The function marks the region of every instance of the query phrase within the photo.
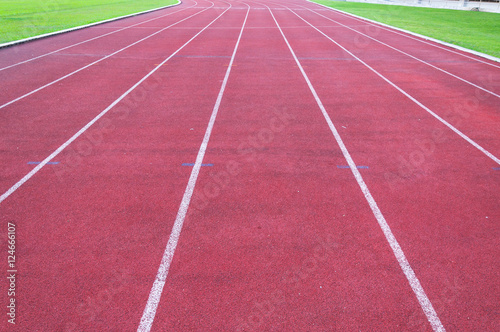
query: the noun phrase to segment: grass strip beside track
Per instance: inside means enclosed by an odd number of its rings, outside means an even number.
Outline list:
[[[5,0],[0,2],[0,43],[8,42],[88,24],[104,20],[170,5],[178,3],[178,0],[56,0]]]
[[[325,0],[314,0],[314,2],[386,24],[450,43],[497,57],[500,57],[500,14],[494,13],[441,9],[375,4]]]

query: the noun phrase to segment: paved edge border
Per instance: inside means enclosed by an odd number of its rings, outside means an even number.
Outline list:
[[[175,6],[182,4],[182,0],[177,0],[176,4],[169,5],[148,10],[134,13],[109,19],[92,23],[85,25],[75,27],[53,32],[40,35],[18,40],[0,44],[0,49],[25,43],[61,34],[83,29],[86,28],[123,19],[144,14]]]
[[[350,13],[315,2],[311,0],[307,0],[308,2],[327,8],[331,10],[340,12],[363,20],[396,30],[402,32],[430,41],[449,47],[468,53],[491,60],[491,61],[500,62],[500,58],[499,58],[483,53],[469,49],[453,44],[449,43],[430,37],[416,33],[403,29],[396,27],[363,17]]]

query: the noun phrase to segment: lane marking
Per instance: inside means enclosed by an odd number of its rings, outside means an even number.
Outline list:
[[[333,11],[347,17],[379,28],[404,37],[415,40],[428,45],[459,55],[484,64],[498,68],[500,68],[500,65],[493,64],[453,50],[428,42],[427,40],[471,54],[493,61],[500,62],[500,59],[480,52],[475,51],[456,45],[426,36],[406,30],[359,16],[317,3],[312,2],[308,0],[308,2],[326,8],[330,11]]]
[[[339,47],[358,61],[401,93],[416,104],[426,111],[461,137],[476,148],[498,164],[500,165],[500,159],[485,149],[449,123],[431,110],[419,101],[397,85],[362,60],[344,47],[327,35],[292,10],[289,11],[294,14],[328,39]]]
[[[467,80],[449,72],[430,63],[417,57],[403,51],[399,49],[370,36],[350,27],[332,19],[326,16],[316,12],[306,7],[302,6],[304,8],[322,17],[338,24],[361,35],[381,44],[398,52],[418,61],[431,67],[457,79],[477,88],[486,92],[500,99],[500,95]]]
[[[159,69],[160,69],[162,65],[168,61],[204,31],[206,30],[208,26],[214,22],[213,20],[211,23],[196,34],[161,63],[130,88],[111,104],[83,127],[76,133],[46,158],[38,165],[14,185],[3,194],[0,197],[0,204],[43,168],[44,166],[58,155],[68,146],[80,136],[101,118],[142,83]]]
[[[211,134],[222,99],[229,77],[231,70],[231,66],[234,61],[247,20],[251,7],[247,5],[248,9],[231,58],[231,63],[227,70],[220,90],[209,122],[192,171],[186,188],[177,214],[175,222],[166,247],[153,285],[137,331],[142,332],[149,332],[152,326],[170,267],[179,239],[182,228],[196,183]],[[230,6],[227,10],[222,13],[219,17],[231,8]]]
[[[192,5],[192,6],[182,9],[178,11],[147,20],[127,27],[119,28],[119,30],[114,31],[98,36],[88,39],[84,41],[73,44],[56,50],[39,56],[4,67],[0,68],[0,72],[1,71],[17,66],[21,64],[27,63],[44,57],[70,48],[92,41],[115,33],[120,32],[127,29],[165,17],[191,8],[196,5]],[[171,7],[171,5],[167,7]]]
[[[391,230],[388,224],[368,188],[347,149],[339,133],[333,123],[324,106],[301,64],[278,23],[272,11],[269,10],[301,72],[323,115],[343,154],[374,215],[378,222],[395,256],[411,287],[428,319],[434,330],[440,332],[445,330],[438,316],[413,270],[405,256],[403,251]]]
[[[337,165],[337,168],[342,169],[350,169],[350,166],[346,165]],[[356,168],[361,169],[369,169],[369,166],[356,166]]]
[[[42,163],[43,162],[35,162],[31,161],[26,164],[31,165],[38,165]],[[61,162],[48,162],[45,164],[50,165],[56,165],[60,163]]]
[[[195,166],[195,163],[183,163],[182,166]],[[212,167],[215,165],[211,164],[202,164],[199,166],[204,167]]]
[[[181,20],[141,39],[123,48],[108,55],[85,66],[53,81],[38,88],[15,99],[0,106],[0,109],[2,109],[33,94],[65,79],[96,64],[121,52],[129,48],[166,30],[173,26],[174,26],[182,22],[202,13],[212,7],[208,7],[208,8],[196,13]]]

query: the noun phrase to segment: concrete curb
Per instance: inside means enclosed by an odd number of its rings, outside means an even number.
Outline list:
[[[179,2],[176,4],[170,5],[156,8],[140,12],[130,14],[122,16],[101,21],[92,23],[85,25],[75,27],[40,35],[19,40],[0,44],[0,49],[3,48],[17,45],[36,40],[53,36],[74,31],[94,26],[115,21],[127,18],[144,14],[175,6],[182,4],[182,0],[176,0]]]
[[[417,37],[443,45],[449,47],[468,53],[481,57],[485,58],[492,61],[499,62],[500,64],[500,58],[499,58],[486,54],[449,43],[423,35],[399,28],[386,24],[376,21],[362,17],[357,15],[340,10],[321,4],[314,2],[310,0],[306,0],[309,2],[329,9],[335,11],[358,18],[366,21],[386,27],[402,32],[409,34],[413,36]]]

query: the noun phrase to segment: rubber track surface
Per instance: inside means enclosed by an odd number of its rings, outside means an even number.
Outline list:
[[[221,1],[189,0],[178,6],[0,50],[0,196],[0,248],[4,276],[15,274],[15,296],[8,295],[12,285],[5,276],[0,284],[0,299],[3,312],[1,331],[137,331],[186,191],[194,185],[183,226],[154,316],[151,331],[439,331],[405,275],[368,199],[324,117],[330,118],[444,329],[450,331],[499,331],[500,135],[500,64],[423,40],[302,0]],[[197,179],[192,184],[190,178],[215,106],[218,111]],[[8,223],[16,224],[15,272],[8,272]],[[15,298],[15,325],[8,322],[8,303]],[[50,160],[45,159],[79,131],[80,135]],[[84,128],[104,110],[108,111],[88,128]]]

